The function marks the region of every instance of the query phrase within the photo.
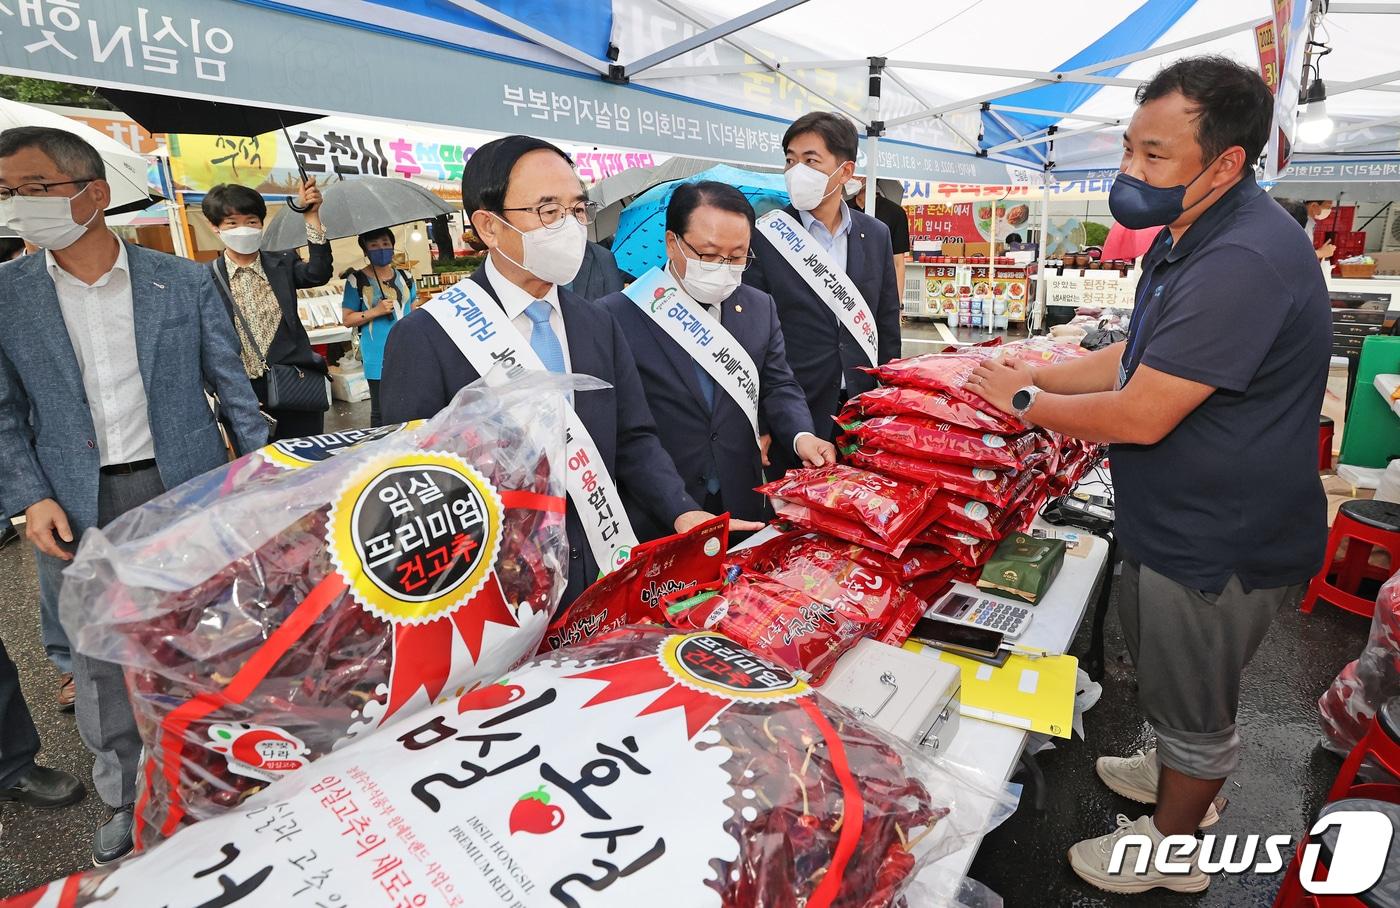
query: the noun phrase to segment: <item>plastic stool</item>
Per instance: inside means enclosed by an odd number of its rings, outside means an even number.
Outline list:
[[[1362,765],[1368,757],[1377,765],[1396,778],[1400,778],[1400,697],[1393,697],[1385,702],[1377,712],[1366,733],[1353,749],[1344,762],[1327,796],[1329,802],[1357,796],[1361,788],[1372,789],[1376,787],[1373,783],[1355,784],[1356,777]]]
[[[1334,441],[1335,425],[1334,421],[1329,417],[1321,416],[1319,432],[1319,464],[1318,468],[1320,472],[1330,471],[1332,467],[1332,449]]]
[[[1364,578],[1387,580],[1391,571],[1400,570],[1400,505],[1372,500],[1360,500],[1343,503],[1330,533],[1327,546],[1327,562],[1311,582],[1299,609],[1305,613],[1311,612],[1316,601],[1320,598],[1340,608],[1369,618],[1375,610],[1375,602],[1355,595]],[[1380,547],[1389,554],[1391,561],[1390,571],[1369,567],[1369,557],[1374,547]],[[1336,554],[1343,539],[1349,540],[1345,557],[1337,561]],[[1335,581],[1327,580],[1335,572]]]
[[[1304,890],[1299,879],[1299,869],[1304,848],[1310,843],[1305,835],[1300,842],[1273,905],[1277,908],[1378,908],[1400,908],[1400,848],[1391,847],[1380,879],[1368,890],[1353,896],[1335,895],[1311,895]],[[1347,810],[1379,812],[1387,816],[1393,826],[1400,825],[1400,804],[1381,800],[1354,798],[1326,804],[1319,812],[1318,819],[1337,811]],[[1318,871],[1330,866],[1339,835],[1337,827],[1332,826],[1319,837]]]

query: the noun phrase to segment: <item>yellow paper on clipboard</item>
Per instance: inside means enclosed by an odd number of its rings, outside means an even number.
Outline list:
[[[905,648],[957,666],[962,671],[961,715],[968,716],[1067,739],[1071,737],[1077,678],[1077,658],[1067,655],[1051,655],[1034,659],[1013,653],[1002,667],[998,668],[909,640]]]

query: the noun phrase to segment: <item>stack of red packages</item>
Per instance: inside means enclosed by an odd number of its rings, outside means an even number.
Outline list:
[[[971,576],[1003,538],[1027,525],[1051,495],[1063,494],[1081,478],[1098,456],[1098,447],[1038,429],[996,409],[966,387],[967,380],[987,359],[1005,355],[1043,366],[1083,355],[1083,349],[1038,338],[1004,344],[996,343],[899,360],[868,370],[885,384],[849,401],[837,418],[841,431],[838,441],[845,469],[828,467],[794,472],[759,489],[774,498],[778,515],[804,529],[819,530],[897,557],[911,544],[933,546],[947,553]],[[875,487],[872,475],[889,479],[888,492],[876,500],[847,492],[846,486]]]

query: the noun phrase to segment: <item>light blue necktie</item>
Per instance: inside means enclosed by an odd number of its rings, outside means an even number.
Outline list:
[[[560,341],[550,324],[552,305],[547,300],[536,300],[526,308],[525,313],[533,324],[529,343],[547,370],[554,373],[565,373],[565,362]]]

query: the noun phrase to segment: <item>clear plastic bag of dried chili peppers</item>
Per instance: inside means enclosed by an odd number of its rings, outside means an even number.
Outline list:
[[[80,652],[124,666],[147,756],[137,807],[137,842],[143,847],[190,822],[214,816],[301,766],[417,706],[489,681],[534,652],[563,590],[566,555],[563,453],[566,391],[586,381],[533,376],[499,388],[468,387],[435,418],[295,470],[272,469],[250,456],[172,490],[102,529],[88,532],[63,588],[62,614]]]
[[[631,627],[537,657],[491,686],[421,709],[299,770],[240,808],[187,828],[154,851],[63,880],[9,903],[14,907],[62,897],[64,905],[148,908],[179,892],[183,902],[226,906],[291,904],[310,876],[321,879],[317,900],[372,908],[512,905],[596,908],[666,905],[675,908],[868,908],[936,904],[955,899],[963,876],[939,863],[1009,815],[1015,800],[971,771],[933,762],[913,746],[864,723],[785,670],[714,632]],[[918,902],[904,898],[918,877]]]

